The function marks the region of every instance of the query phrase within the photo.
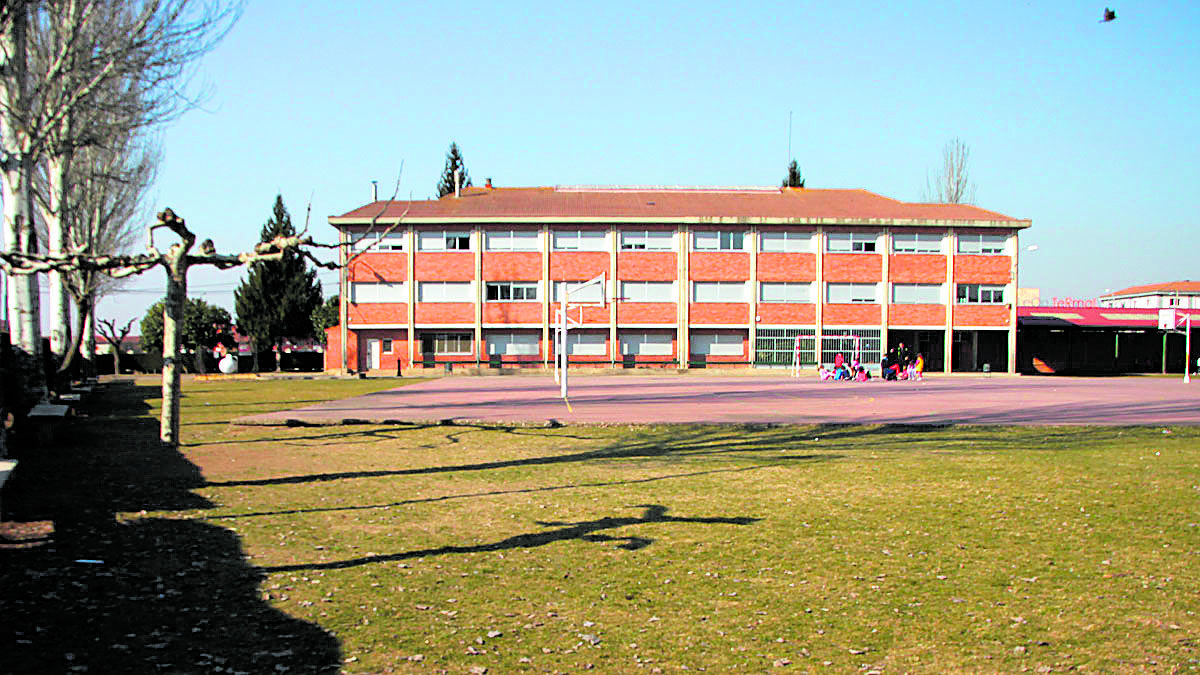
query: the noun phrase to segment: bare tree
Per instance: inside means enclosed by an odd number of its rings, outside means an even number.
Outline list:
[[[960,138],[956,137],[947,142],[943,150],[941,172],[932,181],[927,173],[924,201],[942,203],[975,203],[976,186],[969,178],[969,165],[970,152],[968,147]]]
[[[71,210],[67,201],[73,151],[167,120],[185,110],[193,100],[181,94],[197,58],[210,50],[236,20],[241,5],[203,0],[7,0],[0,9],[0,185],[3,189],[6,251],[31,255],[37,252],[32,209],[33,168],[47,159],[49,196],[47,208],[56,222],[48,222],[48,240],[58,253],[66,239]],[[44,396],[45,388],[39,377],[40,328],[36,278],[25,276],[11,284],[8,300],[13,341],[27,390]],[[65,314],[55,293],[55,325],[60,325]],[[109,96],[115,91],[131,92],[123,96]]]

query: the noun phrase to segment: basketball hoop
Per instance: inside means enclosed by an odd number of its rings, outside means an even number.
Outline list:
[[[1191,335],[1192,319],[1191,314],[1182,312],[1175,308],[1163,308],[1158,311],[1158,325],[1160,330],[1176,333],[1181,332],[1185,334],[1185,344],[1184,383],[1190,383],[1191,359]],[[1164,336],[1164,352],[1166,342]],[[1180,331],[1180,325],[1185,327]]]
[[[555,348],[555,361],[554,366],[555,380],[560,386],[560,393],[570,412],[571,408],[568,397],[568,372],[569,368],[568,335],[571,325],[582,325],[584,307],[591,306],[605,307],[607,303],[606,273],[602,273],[595,278],[572,285],[566,285],[570,282],[563,282],[559,300],[557,337],[554,342]],[[601,288],[600,301],[587,301],[571,302],[569,297],[595,285]],[[578,320],[572,320],[569,315],[569,310],[577,306],[580,311]]]

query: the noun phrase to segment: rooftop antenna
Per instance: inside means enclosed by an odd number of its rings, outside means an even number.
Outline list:
[[[788,127],[788,152],[787,163],[790,163],[792,160],[792,123],[793,111],[789,110]]]

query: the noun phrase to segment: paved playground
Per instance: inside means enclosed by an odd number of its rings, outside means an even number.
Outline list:
[[[570,380],[570,407],[560,398],[558,385],[548,376],[484,377],[449,377],[299,409],[239,418],[236,423],[252,425],[461,422],[543,424],[553,421],[565,424],[668,423],[1083,425],[1200,425],[1200,381],[1185,385],[1180,378],[956,377],[928,377],[920,381],[821,382],[813,378],[726,376],[615,376],[573,376]]]

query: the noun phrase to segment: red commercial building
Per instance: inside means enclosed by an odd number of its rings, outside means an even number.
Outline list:
[[[350,253],[372,247],[345,267],[341,284],[341,326],[329,330],[326,369],[359,371],[466,364],[499,367],[548,366],[553,358],[553,331],[561,288],[603,275],[606,281],[572,294],[571,300],[589,303],[570,312],[568,352],[571,365],[643,367],[789,367],[797,353],[802,366],[831,363],[839,352],[876,366],[884,350],[902,343],[925,356],[928,371],[1016,372],[1018,234],[1032,223],[969,205],[906,203],[861,190],[770,188],[598,187],[472,188],[437,200],[376,202],[330,219]]]

